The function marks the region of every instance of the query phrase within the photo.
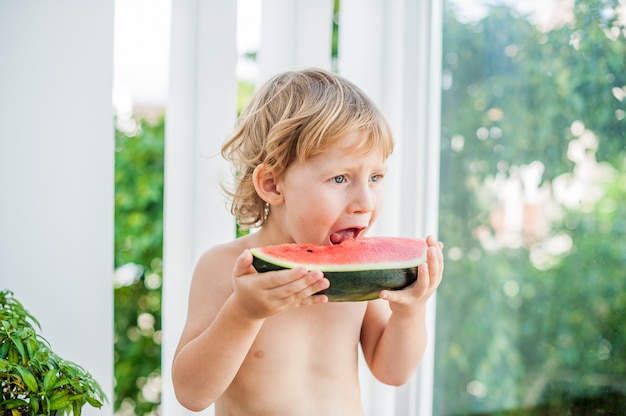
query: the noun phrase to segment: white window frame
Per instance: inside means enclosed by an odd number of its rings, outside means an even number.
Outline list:
[[[439,181],[441,97],[442,0],[341,0],[338,67],[340,73],[359,85],[379,106],[390,123],[396,139],[396,148],[390,162],[384,212],[379,219],[374,232],[383,235],[425,236],[429,234],[437,235]],[[365,409],[368,415],[381,416],[431,415],[433,409],[435,298],[428,303],[427,324],[429,339],[422,362],[416,374],[408,384],[399,388],[391,388],[375,381],[364,365],[361,377]]]

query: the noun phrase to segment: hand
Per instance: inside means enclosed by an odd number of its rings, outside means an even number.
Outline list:
[[[253,258],[249,250],[245,250],[236,260],[233,275],[234,291],[233,295],[242,313],[246,316],[253,319],[262,319],[276,315],[288,309],[299,306],[326,303],[329,299],[324,295],[312,295],[328,288],[330,284],[320,271],[307,271],[303,267],[262,273],[258,273],[252,265]]]
[[[427,236],[426,241],[428,246],[427,251],[427,262],[419,265],[417,281],[412,285],[402,290],[396,291],[384,290],[380,292],[380,297],[389,301],[392,311],[413,314],[417,312],[419,308],[423,308],[426,302],[435,291],[441,282],[443,276],[444,264],[442,249],[443,249],[443,243],[436,241],[433,236]]]

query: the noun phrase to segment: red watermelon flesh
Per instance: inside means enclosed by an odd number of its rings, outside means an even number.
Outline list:
[[[364,238],[343,240],[340,244],[324,246],[311,244],[284,244],[251,249],[252,253],[255,257],[285,268],[292,268],[300,266],[310,270],[335,271],[352,271],[378,269],[395,269],[413,267],[425,262],[427,245],[424,240],[398,237],[362,237]]]
[[[366,301],[378,298],[381,290],[397,290],[405,288],[417,280],[417,266],[426,261],[427,244],[424,240],[390,237],[365,237],[357,239],[348,239],[336,245],[322,246],[310,244],[287,244],[250,249],[253,255],[253,266],[260,273],[301,266],[309,270],[320,270],[330,282],[330,287],[321,293],[327,296],[329,301],[338,302]]]

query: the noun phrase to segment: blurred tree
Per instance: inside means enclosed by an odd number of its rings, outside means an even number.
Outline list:
[[[161,388],[160,376],[161,360],[161,291],[162,271],[161,264],[163,243],[164,119],[160,118],[157,122],[124,120],[131,128],[126,130],[118,128],[116,132],[115,201],[115,265],[116,269],[115,292],[115,371],[115,410],[120,413],[141,415],[158,414]]]
[[[624,246],[625,216],[620,203],[624,198],[626,127],[624,117],[626,44],[623,12],[617,1],[576,1],[572,11],[573,19],[559,21],[551,30],[542,30],[510,7],[491,6],[487,17],[477,22],[460,22],[450,6],[444,15],[440,235],[447,248],[446,278],[438,294],[435,401],[435,414],[590,414],[584,404],[593,399],[594,413],[620,414],[626,411],[626,358],[619,355],[626,341],[620,318],[626,313],[626,290]],[[505,210],[514,203],[508,196],[510,191],[520,199],[514,217],[521,223],[511,232],[505,229],[512,226]]]
[[[117,414],[152,415],[159,414],[161,386],[161,301],[163,234],[164,144],[165,120],[163,116],[155,121],[128,119],[118,120],[116,131],[115,184],[115,306],[115,370],[114,407]],[[238,91],[238,114],[252,96],[255,85],[241,80]]]

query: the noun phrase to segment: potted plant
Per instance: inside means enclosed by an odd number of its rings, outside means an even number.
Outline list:
[[[68,414],[79,416],[83,407],[87,404],[97,408],[101,407],[106,397],[100,386],[89,373],[75,363],[62,359],[52,351],[49,344],[37,331],[41,327],[38,322],[9,291],[0,291],[0,415],[23,416],[30,415],[34,416],[45,415],[62,416]]]

